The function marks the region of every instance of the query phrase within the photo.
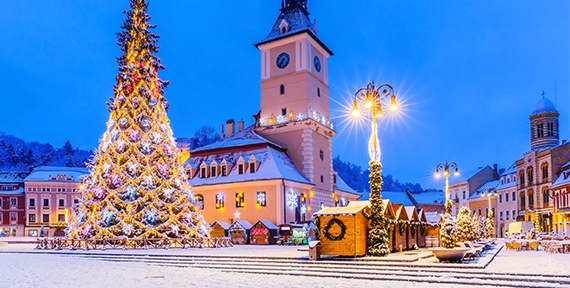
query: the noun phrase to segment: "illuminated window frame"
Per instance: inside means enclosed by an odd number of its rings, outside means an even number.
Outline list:
[[[236,208],[241,208],[245,207],[245,200],[244,193],[242,192],[237,192],[235,198],[236,204]]]
[[[256,197],[257,201],[257,205],[261,207],[265,207],[266,205],[267,199],[267,195],[265,191],[259,191],[258,193],[257,191]]]
[[[222,193],[220,193],[216,195],[216,209],[220,209],[224,208],[224,203],[225,195]]]

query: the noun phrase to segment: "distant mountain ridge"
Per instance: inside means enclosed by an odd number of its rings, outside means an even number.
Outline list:
[[[9,171],[27,171],[34,167],[43,166],[85,167],[85,163],[88,162],[93,154],[92,150],[87,151],[78,149],[73,147],[70,141],[66,141],[64,145],[60,148],[54,148],[49,142],[44,144],[40,143],[36,141],[28,142],[13,135],[9,135],[0,131],[0,170]]]

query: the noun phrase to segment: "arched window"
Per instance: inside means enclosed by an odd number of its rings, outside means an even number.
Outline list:
[[[285,92],[285,87],[282,83],[280,86],[280,95],[283,95]]]
[[[542,177],[543,183],[548,181],[548,163],[544,163],[541,165]]]
[[[525,178],[524,171],[522,170],[520,171],[519,172],[520,186],[521,188],[524,187],[525,183]]]
[[[532,189],[528,191],[528,204],[529,208],[533,209],[534,207],[534,192]]]
[[[524,190],[523,192],[520,192],[520,210],[525,210],[526,208],[526,198]]]
[[[542,188],[543,206],[544,207],[546,208],[550,206],[550,199],[548,186],[547,188],[546,186]]]
[[[204,210],[204,199],[203,195],[199,194],[198,194],[196,195],[195,196],[195,201],[196,205],[200,210]]]
[[[528,167],[526,171],[527,172],[528,184],[531,185],[533,184],[533,180],[534,176],[533,171],[533,167],[531,166],[532,167]]]

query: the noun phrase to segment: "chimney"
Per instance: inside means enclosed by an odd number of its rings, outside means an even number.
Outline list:
[[[242,131],[244,128],[244,121],[242,118],[239,122],[238,120],[238,132]]]
[[[493,169],[495,173],[498,173],[498,164],[493,164]]]
[[[220,135],[220,139],[224,139],[225,138],[224,129],[225,128],[223,124],[221,127],[222,127],[221,130],[222,131]]]
[[[235,123],[233,119],[230,119],[226,121],[226,136],[229,136],[235,133]]]

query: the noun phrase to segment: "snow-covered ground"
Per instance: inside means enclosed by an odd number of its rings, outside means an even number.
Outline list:
[[[71,257],[67,254],[53,254],[33,249],[33,245],[10,245],[0,248],[0,287],[7,287],[265,287],[421,287],[458,287],[457,285],[441,284],[433,285],[422,283],[346,279],[313,277],[283,276],[226,272],[203,269],[158,266],[137,262],[118,262],[102,261],[80,257]],[[570,254],[552,254],[541,251],[507,251],[503,249],[484,271],[493,272],[506,272],[520,274],[539,274],[570,275]],[[299,254],[307,255],[307,252],[297,251],[296,247],[267,247],[237,246],[229,249],[215,249],[210,252],[232,255],[256,254],[266,256],[285,256]],[[158,254],[185,254],[208,253],[207,249],[172,250],[152,250]],[[95,252],[100,254],[110,253],[110,250]],[[149,253],[149,251],[137,250],[141,253]]]

